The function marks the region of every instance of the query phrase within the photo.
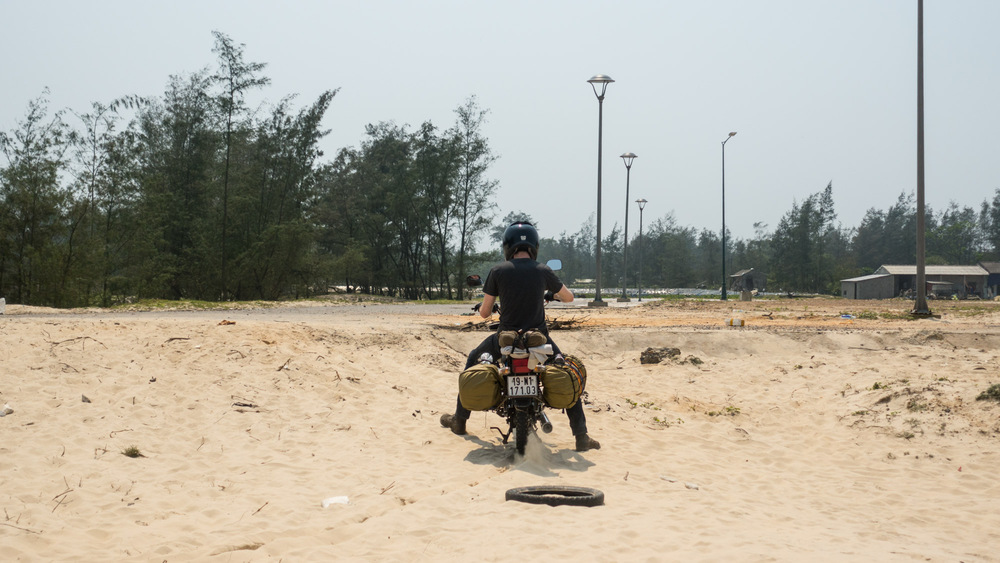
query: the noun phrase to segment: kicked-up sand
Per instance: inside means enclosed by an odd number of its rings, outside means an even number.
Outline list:
[[[602,449],[575,453],[565,414],[550,411],[555,430],[532,439],[523,459],[490,428],[502,422],[495,414],[474,412],[464,437],[440,427],[439,416],[454,409],[458,375],[467,353],[488,333],[470,329],[469,305],[322,303],[293,307],[193,312],[50,311],[9,305],[0,320],[0,401],[10,409],[0,420],[0,555],[6,561],[811,561],[1000,561],[1000,402],[989,400],[991,385],[1000,384],[1000,302],[930,302],[938,318],[909,320],[910,301],[779,300],[745,302],[671,301],[602,309],[550,307],[550,316],[570,326],[552,334],[564,351],[583,357],[589,372],[585,404],[590,432]],[[603,490],[606,503],[594,508],[505,502],[505,490],[528,485],[573,485]],[[680,349],[680,354],[657,364],[640,364],[643,350],[661,347]],[[742,328],[723,324],[734,317],[746,323]]]

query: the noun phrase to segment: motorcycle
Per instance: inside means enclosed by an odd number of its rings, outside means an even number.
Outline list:
[[[553,426],[545,411],[547,406],[543,398],[545,374],[553,357],[553,350],[546,337],[540,331],[501,331],[498,335],[501,354],[499,358],[483,357],[480,363],[492,363],[499,368],[501,400],[492,410],[507,421],[507,432],[498,427],[491,427],[500,434],[504,444],[508,443],[510,436],[514,435],[516,451],[520,455],[524,454],[528,436],[539,428],[545,433],[551,433]],[[471,287],[483,285],[479,275],[467,276],[467,284]],[[561,260],[551,260],[546,264],[555,271],[561,269]],[[539,297],[551,302],[552,296],[547,294]],[[494,304],[494,314],[500,309]]]

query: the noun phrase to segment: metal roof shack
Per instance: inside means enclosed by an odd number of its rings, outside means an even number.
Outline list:
[[[758,271],[753,268],[741,270],[730,275],[730,291],[750,291],[755,290],[760,292],[766,291],[767,276],[765,273]]]
[[[979,265],[926,265],[925,270],[925,276],[985,276],[989,274],[984,268]],[[877,274],[908,275],[916,276],[916,265],[883,265],[873,273]]]
[[[841,280],[841,296],[850,299],[883,299],[895,297],[894,288],[894,279],[892,275],[888,274],[874,274]]]
[[[972,297],[986,297],[988,273],[981,265],[927,265],[925,269],[928,297],[950,297],[954,295],[961,299]],[[916,284],[916,265],[883,265],[875,271],[875,275],[890,275],[893,280],[893,295],[910,295],[914,292]]]

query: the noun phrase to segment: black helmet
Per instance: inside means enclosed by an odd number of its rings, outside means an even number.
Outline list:
[[[537,259],[539,240],[539,236],[537,231],[531,223],[521,221],[513,223],[506,228],[503,235],[503,250],[505,259],[510,260],[513,255],[519,250],[527,250],[532,260]]]

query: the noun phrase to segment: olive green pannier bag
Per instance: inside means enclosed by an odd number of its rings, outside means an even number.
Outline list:
[[[586,368],[579,359],[568,354],[565,358],[565,365],[561,366],[551,364],[546,366],[546,370],[541,376],[541,381],[543,388],[543,400],[549,408],[564,409],[573,407],[579,399],[585,389],[586,381]]]
[[[477,364],[462,372],[459,376],[459,395],[462,406],[467,409],[474,411],[484,411],[493,409],[499,404],[502,398],[502,379],[499,374],[499,368],[492,364]]]

